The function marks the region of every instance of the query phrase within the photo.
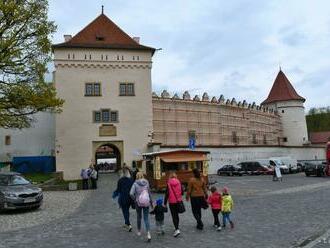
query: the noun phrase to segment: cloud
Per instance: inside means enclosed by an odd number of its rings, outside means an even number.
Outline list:
[[[50,18],[56,21],[59,28],[54,38],[54,42],[62,42],[62,34],[75,34],[95,18],[100,13],[101,5],[105,4],[105,13],[124,30],[132,36],[141,36],[141,43],[164,49],[154,54],[152,75],[153,89],[159,92],[163,89],[180,93],[191,88],[191,94],[202,94],[205,90],[211,95],[218,95],[223,94],[229,98],[235,97],[238,101],[244,99],[250,102],[254,101],[259,103],[266,98],[276,76],[280,65],[300,95],[306,97],[306,107],[319,106],[325,106],[330,104],[328,89],[330,85],[330,60],[328,54],[330,47],[330,17],[328,13],[330,2],[326,0],[317,0],[312,2],[308,0],[287,0],[251,1],[241,0],[233,1],[217,0],[201,1],[176,0],[160,1],[145,0],[135,1],[127,1],[115,0],[110,3],[105,0],[92,1],[71,0],[73,1],[58,0],[50,2]]]

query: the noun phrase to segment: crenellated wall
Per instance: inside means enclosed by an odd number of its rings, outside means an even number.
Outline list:
[[[171,96],[167,91],[163,91],[159,97],[155,92],[152,99],[153,105],[153,141],[161,143],[163,147],[170,146],[187,146],[189,138],[189,132],[195,131],[196,137],[196,146],[208,146],[212,147],[221,146],[272,146],[281,145],[282,129],[280,116],[271,109],[259,107],[255,103],[249,104],[244,100],[243,102],[237,102],[235,98],[226,100],[222,94],[218,99],[215,97],[210,98],[206,92],[201,98],[197,94],[192,100],[188,91],[185,91],[181,99],[177,94]]]

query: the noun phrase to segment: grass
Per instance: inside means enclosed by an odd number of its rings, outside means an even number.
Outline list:
[[[24,174],[24,177],[30,181],[37,184],[43,183],[53,178],[54,177],[53,174],[34,173],[27,173],[29,174]]]

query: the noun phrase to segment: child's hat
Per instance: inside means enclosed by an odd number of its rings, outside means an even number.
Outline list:
[[[224,187],[222,191],[223,193],[227,194],[229,190],[228,189],[227,187]]]
[[[156,200],[156,205],[160,206],[161,205],[163,204],[163,200],[160,198]]]

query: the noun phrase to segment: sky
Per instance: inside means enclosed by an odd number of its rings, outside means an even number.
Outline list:
[[[267,97],[280,67],[300,95],[306,98],[305,106],[307,110],[312,107],[330,106],[330,1],[326,0],[249,0],[207,0],[168,0],[164,1],[154,0],[125,1],[119,0],[49,0],[49,19],[55,22],[59,28],[52,38],[53,43],[63,42],[63,34],[75,35],[101,13],[101,5],[104,5],[104,13],[129,35],[141,37],[141,44],[163,49],[153,55],[152,81],[153,89],[158,95],[165,89],[172,94],[177,93],[181,96],[185,89],[189,91],[191,96],[207,92],[210,97],[224,95],[226,99],[246,100],[250,103],[255,102],[259,104]]]

